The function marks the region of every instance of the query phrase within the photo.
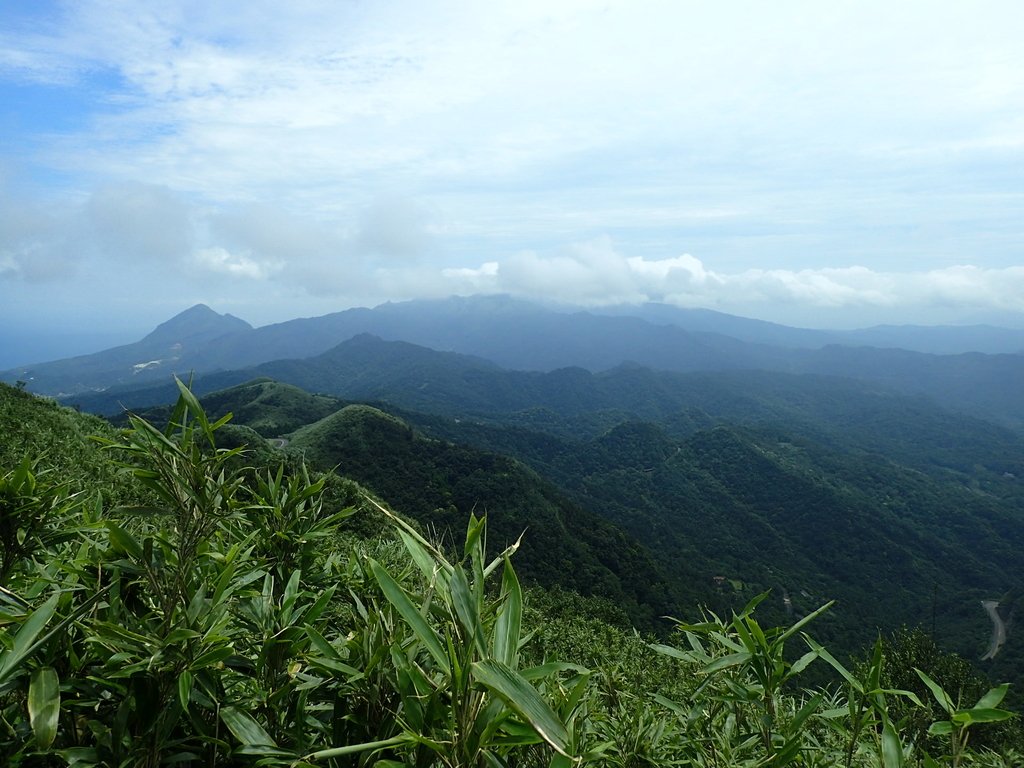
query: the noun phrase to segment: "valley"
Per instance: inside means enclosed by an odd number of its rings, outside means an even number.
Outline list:
[[[151,434],[159,452],[217,429],[217,453],[195,450],[174,460],[201,462],[222,454],[264,494],[285,492],[284,477],[316,484],[331,510],[344,510],[344,533],[323,533],[323,553],[305,550],[310,567],[344,568],[353,596],[367,587],[358,572],[364,546],[395,562],[393,519],[419,568],[425,557],[457,556],[463,535],[479,559],[515,551],[516,570],[544,629],[531,636],[542,658],[549,651],[587,659],[605,674],[624,663],[615,650],[646,637],[640,656],[680,640],[679,627],[748,627],[755,605],[760,625],[780,627],[813,619],[813,638],[835,654],[801,674],[803,686],[837,685],[836,664],[858,665],[881,636],[897,665],[922,665],[972,692],[990,682],[1024,676],[1024,642],[1011,621],[1024,589],[1024,436],[1013,418],[990,420],[984,407],[953,408],[900,380],[957,367],[965,387],[1006,365],[989,355],[943,356],[873,349],[790,348],[786,355],[850,356],[880,370],[868,377],[818,371],[739,367],[735,342],[709,344],[715,359],[694,357],[696,346],[663,348],[666,367],[646,365],[605,344],[602,365],[551,368],[542,361],[575,333],[570,326],[528,367],[512,369],[493,359],[360,332],[310,356],[267,359],[237,368],[179,370],[177,365],[205,349],[235,349],[234,360],[253,360],[242,321],[192,310],[146,337],[179,352],[169,371],[134,363],[128,384],[118,372],[142,347],[39,367],[40,378],[0,390],[0,417],[7,438],[0,457],[9,466],[35,455],[42,477],[54,470],[73,478],[68,493],[90,494],[109,516],[110,557],[146,557],[126,532],[150,530],[130,509],[148,510],[149,471],[125,475],[92,445],[94,435],[113,448],[127,435]],[[283,512],[303,496],[276,507],[259,502],[237,520],[254,546],[272,552]],[[696,695],[660,666],[646,655],[635,685],[683,696]],[[62,400],[80,413],[26,392],[53,374],[55,382],[91,382]],[[661,328],[646,340],[651,352],[687,331]],[[574,645],[561,635],[565,628],[605,638]],[[515,335],[492,318],[495,350]],[[194,427],[182,427],[184,413],[202,414]],[[927,361],[923,368],[900,370],[907,360]],[[484,518],[487,536],[469,543]],[[320,653],[334,653],[332,644],[316,639]],[[487,347],[483,322],[474,343]],[[724,656],[707,669],[732,668]],[[645,327],[631,319],[626,337]],[[336,659],[325,669],[353,669]],[[761,360],[782,359],[777,347]],[[518,319],[523,307],[505,307]],[[1020,705],[1013,691],[1006,706]]]
[[[575,366],[544,371],[543,353],[525,370],[507,369],[494,360],[360,333],[318,354],[193,375],[192,386],[212,414],[253,428],[284,452],[356,480],[445,538],[457,535],[471,510],[488,512],[499,548],[526,532],[536,545],[523,564],[528,579],[617,600],[637,625],[656,630],[663,616],[691,612],[700,604],[727,614],[763,590],[772,593],[760,609],[775,622],[811,611],[828,600],[839,600],[818,631],[849,652],[869,644],[876,630],[926,624],[943,646],[981,663],[991,628],[979,600],[1019,589],[1013,574],[1022,572],[1024,439],[1011,423],[989,421],[979,409],[956,410],[897,384],[901,376],[931,376],[941,384],[943,366],[966,363],[980,377],[993,356],[914,354],[928,363],[919,373],[900,373],[900,361],[919,359],[885,349],[849,348],[846,354],[881,360],[876,380],[772,369],[664,370],[609,356],[615,366],[597,371]],[[523,323],[554,352],[577,332],[573,323],[612,323],[617,317],[577,316],[552,339],[551,316],[519,301],[450,301],[345,313],[321,321],[347,330],[390,321],[393,334],[409,333],[409,317],[422,335],[451,333],[500,358]],[[175,387],[169,382],[108,388],[67,399],[82,409],[113,415],[128,408],[158,420]],[[1018,670],[1024,651],[1013,637],[996,657],[983,660],[993,673]],[[249,331],[233,329],[214,340],[216,349],[246,348]],[[552,559],[547,544],[565,535],[578,542],[569,558]],[[648,348],[666,344],[664,335],[691,332],[654,325]],[[640,318],[626,318],[625,339],[642,327]],[[292,339],[285,323],[265,339]],[[297,321],[307,334],[316,320]],[[837,356],[832,346],[814,354]]]

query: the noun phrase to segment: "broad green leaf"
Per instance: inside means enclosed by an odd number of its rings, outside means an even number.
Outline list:
[[[482,606],[478,606],[464,570],[460,564],[454,568],[450,584],[451,600],[459,623],[467,635],[477,648],[478,653],[482,656],[486,655],[486,651],[479,612]]]
[[[680,717],[685,719],[688,715],[688,710],[684,706],[665,697],[659,694],[651,694],[652,699],[668,709]]]
[[[662,644],[651,643],[647,645],[657,653],[688,662],[692,660],[693,656],[691,652],[681,650],[674,647]]]
[[[36,639],[53,616],[59,599],[59,593],[55,593],[25,619],[14,637],[13,647],[7,653],[0,653],[0,684],[18,671],[21,663],[32,651]]]
[[[208,442],[211,446],[215,446],[215,439],[210,425],[204,410],[199,401],[187,385],[176,377],[174,378],[179,390],[180,399],[184,401],[190,414],[197,420]]]
[[[501,698],[518,714],[526,720],[543,739],[561,754],[569,756],[569,736],[565,727],[551,708],[525,679],[499,661],[491,658],[471,664],[475,679]]]
[[[521,544],[524,533],[517,540],[494,558],[483,570],[483,574],[484,578],[488,578],[498,566],[504,563],[506,559],[511,558],[518,550]]]
[[[977,707],[966,710],[959,711],[953,715],[952,720],[957,723],[967,724],[993,722],[999,722],[1013,717],[1012,713],[1007,711],[995,708],[986,708]]]
[[[800,728],[810,715],[817,711],[825,695],[820,693],[810,699],[797,713],[789,725],[789,729],[794,732]]]
[[[923,707],[925,706],[916,693],[907,690],[899,689],[890,689],[882,688],[875,691],[870,691],[868,695],[879,693],[887,695],[897,695],[908,699],[919,707]]]
[[[752,657],[752,654],[746,651],[732,654],[716,659],[701,670],[702,674],[711,674],[720,670],[742,665],[749,661]]]
[[[400,533],[404,533],[432,555],[432,558],[443,571],[446,577],[450,574],[452,567],[437,548],[431,544],[417,531],[404,520],[369,496],[364,494],[363,498],[384,515],[399,529]],[[403,536],[403,541],[407,538]]]
[[[998,707],[1007,693],[1009,685],[1008,683],[1004,683],[991,689],[976,703],[975,708],[980,708],[985,709]]]
[[[811,662],[818,658],[818,653],[815,651],[809,651],[794,662],[789,672],[790,676],[798,674],[804,670]]]
[[[414,562],[424,575],[428,583],[433,583],[441,574],[446,584],[450,566],[444,569],[441,564],[421,542],[421,541],[400,529],[398,533]]]
[[[752,598],[743,609],[738,616],[746,616],[752,613],[760,603],[768,597],[770,593],[769,591],[765,591]]]
[[[292,573],[286,585],[282,598],[282,609],[287,612],[291,609],[298,597],[300,589],[301,575],[301,570],[295,570]]]
[[[234,650],[229,646],[220,646],[204,653],[199,656],[192,662],[191,667],[194,670],[198,670],[215,665],[227,659],[234,654]]]
[[[336,584],[323,591],[309,608],[304,615],[303,626],[309,626],[316,623],[333,598],[337,588]]]
[[[938,721],[934,723],[929,727],[928,732],[931,735],[949,735],[954,730],[954,725],[952,721],[948,720],[944,720],[942,721]]]
[[[108,530],[108,536],[111,543],[115,550],[128,554],[140,561],[143,556],[143,549],[135,537],[130,533],[112,521],[106,521],[105,524]]]
[[[519,647],[523,606],[521,587],[510,560],[506,558],[502,579],[502,591],[505,597],[499,609],[493,632],[493,656],[508,666],[514,668]]]
[[[383,566],[371,559],[370,564],[371,569],[386,598],[396,609],[427,649],[431,655],[446,674],[451,675],[451,670],[448,655],[437,634],[417,608],[413,604],[399,584],[394,580]]]
[[[342,658],[336,648],[327,641],[317,630],[312,627],[306,626],[304,630],[314,648],[325,657],[330,659],[339,660]]]
[[[890,721],[886,718],[884,720],[881,741],[883,764],[884,768],[901,768],[904,763],[904,756],[901,743],[899,737]]]
[[[876,639],[873,649],[872,660],[868,672],[867,687],[873,691],[880,688],[880,682],[884,660],[882,639],[880,634]]]
[[[477,518],[475,514],[471,513],[469,519],[464,547],[464,559],[469,560],[475,558],[480,561],[479,553],[481,538],[486,526],[486,518]]]
[[[182,709],[188,711],[191,694],[193,678],[192,674],[189,670],[185,670],[180,673],[178,680],[178,694]]]
[[[167,634],[163,641],[163,645],[174,645],[188,640],[197,639],[201,637],[200,633],[194,630],[182,627],[178,627]]]
[[[47,750],[54,741],[57,731],[60,708],[60,693],[57,673],[51,666],[36,668],[31,677],[28,696],[28,708],[31,726],[37,746],[40,750]]]
[[[567,662],[562,662],[554,661],[537,666],[521,670],[517,673],[526,680],[533,680],[542,679],[561,672],[572,672],[585,675],[590,673],[590,670],[578,665]]]
[[[758,646],[767,652],[768,650],[768,641],[758,622],[752,617],[747,617],[745,623],[747,627]]]
[[[228,706],[220,709],[220,718],[236,738],[244,745],[252,745],[278,747],[271,736],[251,716],[235,707]]]
[[[940,706],[951,716],[955,713],[956,709],[952,701],[946,692],[933,680],[926,674],[919,669],[915,668],[916,673],[929,689]]]

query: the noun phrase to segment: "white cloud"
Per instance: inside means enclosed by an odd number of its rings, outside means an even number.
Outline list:
[[[387,261],[403,261],[424,256],[431,246],[429,230],[430,214],[424,206],[405,196],[390,195],[378,198],[364,211],[359,220],[359,230],[355,238],[357,249],[381,257]]]
[[[93,227],[95,244],[105,256],[119,260],[173,262],[181,259],[192,250],[194,238],[191,210],[187,202],[166,188],[154,185],[132,182],[102,187],[93,194],[86,205],[86,216]]]
[[[1024,149],[1024,15],[1013,0],[972,4],[908,2],[628,2],[621,0],[336,3],[331,0],[229,3],[174,0],[153,4],[81,0],[56,6],[19,4],[0,13],[0,81],[36,99],[0,149],[28,171],[38,203],[27,203],[29,182],[0,201],[0,276],[8,286],[92,274],[98,285],[116,284],[132,270],[141,287],[173,277],[200,286],[209,279],[228,300],[366,303],[372,299],[494,290],[585,303],[654,300],[727,309],[781,305],[872,310],[917,306],[1020,308],[1021,154]]]
[[[196,263],[203,269],[228,275],[259,280],[266,278],[273,270],[252,260],[248,255],[232,253],[221,247],[198,249],[194,255]]]
[[[14,280],[32,283],[49,283],[74,277],[77,271],[75,252],[80,245],[75,235],[81,225],[74,211],[54,211],[36,202],[13,199],[0,185],[0,280]]]
[[[621,256],[606,237],[547,255],[531,252],[517,253],[501,261],[486,262],[478,268],[448,268],[436,275],[420,269],[409,272],[400,280],[380,286],[386,290],[402,286],[431,284],[433,295],[481,292],[502,292],[533,299],[597,306],[621,303],[656,301],[691,307],[715,307],[726,311],[759,307],[770,314],[774,306],[809,310],[858,309],[863,311],[901,309],[910,313],[923,308],[997,309],[1024,314],[1024,267],[987,269],[965,265],[915,272],[882,272],[863,267],[804,269],[751,269],[734,272],[714,271],[690,254],[660,259]]]

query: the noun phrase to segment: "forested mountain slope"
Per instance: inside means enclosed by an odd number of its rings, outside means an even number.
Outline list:
[[[252,403],[291,398],[299,420],[303,397],[310,403],[310,426],[293,432],[290,447],[353,476],[423,521],[433,520],[449,531],[474,504],[497,513],[494,531],[513,538],[525,524],[545,543],[561,525],[580,538],[621,581],[623,591],[639,604],[663,598],[701,602],[728,613],[765,588],[773,591],[763,610],[780,622],[833,598],[840,601],[818,630],[846,650],[865,645],[878,627],[923,624],[948,646],[977,659],[983,652],[991,625],[979,601],[1001,598],[1008,618],[1024,561],[1020,479],[1024,447],[1015,434],[966,417],[946,413],[925,401],[828,378],[769,375],[733,379],[725,374],[685,376],[629,368],[596,376],[579,370],[492,378],[508,373],[456,357],[391,343],[382,345],[395,369],[354,366],[368,375],[359,382],[368,393],[431,403],[450,416],[397,410],[403,421],[362,406],[343,407],[325,419],[318,416],[332,401],[260,381],[207,397],[212,412],[259,413]],[[611,562],[601,552],[611,535],[587,536],[598,518],[614,524],[644,546],[643,558],[632,547],[616,545],[633,560]],[[657,562],[669,586],[644,593],[620,569],[650,574],[649,562]],[[509,460],[465,446],[517,457],[572,498],[572,505]],[[1014,634],[996,664],[1013,667],[1021,652]],[[545,409],[509,410],[514,404],[544,395]],[[496,410],[455,417],[459,403],[479,409],[486,402]],[[607,577],[585,565],[586,580],[604,584]],[[445,442],[425,440],[409,424]],[[586,551],[569,561],[589,562]],[[432,358],[441,373],[433,378]]]

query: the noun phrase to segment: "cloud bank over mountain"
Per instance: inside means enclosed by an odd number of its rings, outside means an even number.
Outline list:
[[[0,110],[5,139],[0,164],[0,319],[42,319],[41,305],[60,306],[67,322],[113,323],[114,313],[137,312],[141,328],[189,301],[205,301],[262,322],[391,299],[480,290],[587,303],[650,299],[752,312],[775,319],[871,324],[874,319],[946,320],[1020,312],[1024,187],[1024,18],[1014,2],[993,0],[982,7],[924,2],[683,4],[674,2],[420,3],[403,0],[351,5],[330,2],[217,4],[180,0],[141,7],[103,0],[5,5],[0,11]],[[114,285],[121,291],[102,306],[87,298]]]

